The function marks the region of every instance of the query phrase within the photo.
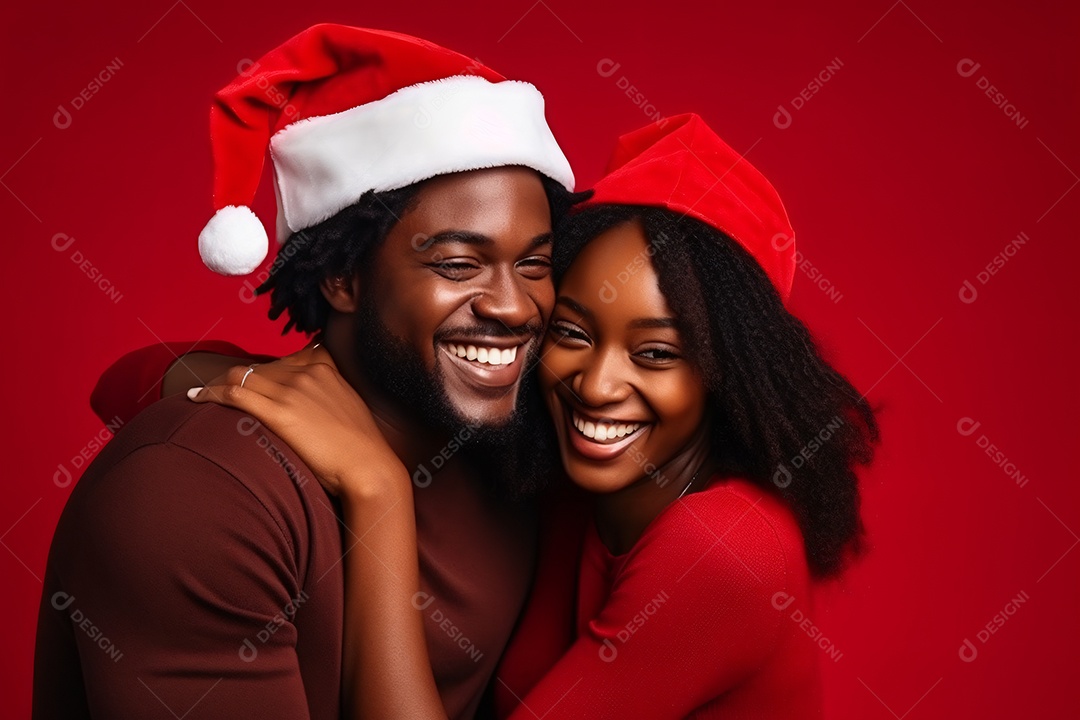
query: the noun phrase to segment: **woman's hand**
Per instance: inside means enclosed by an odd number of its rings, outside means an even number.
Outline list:
[[[430,667],[422,615],[413,598],[420,587],[412,482],[404,466],[386,442],[366,404],[338,372],[326,348],[310,346],[297,353],[264,365],[234,367],[205,388],[193,388],[189,395],[195,402],[217,402],[250,413],[288,444],[312,470],[329,493],[342,496],[342,519],[354,540],[349,546],[363,543],[364,549],[346,553],[342,559],[345,582],[345,605],[342,665],[346,716],[357,718],[446,718],[446,714]]]
[[[206,386],[189,390],[187,395],[196,402],[214,402],[236,408],[253,416],[281,438],[308,466],[329,494],[351,498],[362,498],[369,494],[401,489],[399,485],[409,485],[407,470],[385,440],[366,404],[338,371],[328,351],[317,343],[273,362],[255,365],[251,373],[248,366],[235,366]]]

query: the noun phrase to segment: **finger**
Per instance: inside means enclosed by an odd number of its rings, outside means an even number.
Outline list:
[[[239,384],[243,381],[244,376],[250,368],[256,367],[260,364],[256,363],[251,365],[234,365],[228,368],[225,372],[210,380],[206,385]]]
[[[188,395],[193,401],[201,403],[210,402],[234,408],[261,420],[272,415],[277,406],[275,401],[247,387],[246,382],[243,388],[238,385],[215,385],[192,389],[188,391]]]
[[[252,391],[273,399],[280,398],[282,384],[264,374],[268,371],[268,367],[257,364],[249,366],[233,366],[225,373],[211,381],[202,389],[233,387],[240,389]],[[189,398],[197,402],[205,401],[207,397],[203,392],[193,393],[189,392]],[[263,368],[262,373],[257,370]]]
[[[252,379],[258,376],[260,380],[265,379],[281,383],[287,383],[290,377],[305,370],[307,364],[291,364],[284,362],[284,358],[268,363],[255,365],[253,370],[249,375],[248,371],[251,366],[234,366],[221,376],[208,384],[232,384],[251,383]]]

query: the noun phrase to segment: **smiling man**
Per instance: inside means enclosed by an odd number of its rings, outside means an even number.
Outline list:
[[[249,274],[266,258],[268,241],[250,208],[268,144],[273,158],[282,263],[259,290],[271,293],[271,318],[288,314],[288,328],[319,334],[341,372],[371,408],[399,460],[428,473],[415,497],[421,580],[416,606],[424,613],[430,658],[444,705],[450,717],[473,717],[520,610],[530,581],[535,528],[530,511],[493,496],[492,482],[536,477],[535,463],[552,455],[518,441],[539,416],[526,383],[554,297],[550,275],[552,222],[572,201],[573,174],[545,122],[543,98],[531,85],[511,81],[463,56],[406,35],[320,24],[296,36],[249,67],[219,94],[212,114],[216,213],[200,237],[200,253],[209,267],[223,274]],[[342,556],[364,551],[361,538],[344,536],[334,506],[304,463],[276,435],[236,410],[174,396],[155,404],[125,426],[84,473],[64,510],[51,547],[40,613],[35,668],[35,718],[276,717],[339,718],[341,710]],[[184,389],[195,383],[180,375],[169,380]]]
[[[360,342],[350,346],[387,348],[350,364],[373,376],[375,386],[366,389],[377,397],[382,387],[396,392],[395,401],[417,409],[444,427],[471,421],[483,427],[509,423],[515,412],[525,369],[537,354],[545,322],[555,301],[551,273],[551,216],[549,195],[558,202],[560,189],[534,171],[522,167],[481,170],[438,177],[426,182],[364,269],[357,289],[366,299],[358,310]],[[338,309],[353,311],[347,304]]]

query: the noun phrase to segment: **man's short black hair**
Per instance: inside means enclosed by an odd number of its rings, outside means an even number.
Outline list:
[[[309,335],[325,329],[330,307],[320,290],[320,283],[330,277],[350,277],[370,266],[370,259],[402,215],[414,205],[419,191],[426,180],[402,188],[380,192],[367,192],[355,203],[315,226],[292,234],[278,253],[281,263],[275,261],[269,276],[256,290],[256,294],[270,293],[269,317],[272,321],[287,312],[289,317],[282,334],[294,329]],[[553,227],[584,194],[573,194],[551,178],[540,175],[550,207]]]

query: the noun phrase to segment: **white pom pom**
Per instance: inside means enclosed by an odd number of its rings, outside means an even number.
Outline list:
[[[218,210],[199,235],[199,252],[204,262],[211,270],[224,275],[245,275],[256,269],[267,256],[269,243],[265,228],[251,209],[245,206],[227,206]]]

